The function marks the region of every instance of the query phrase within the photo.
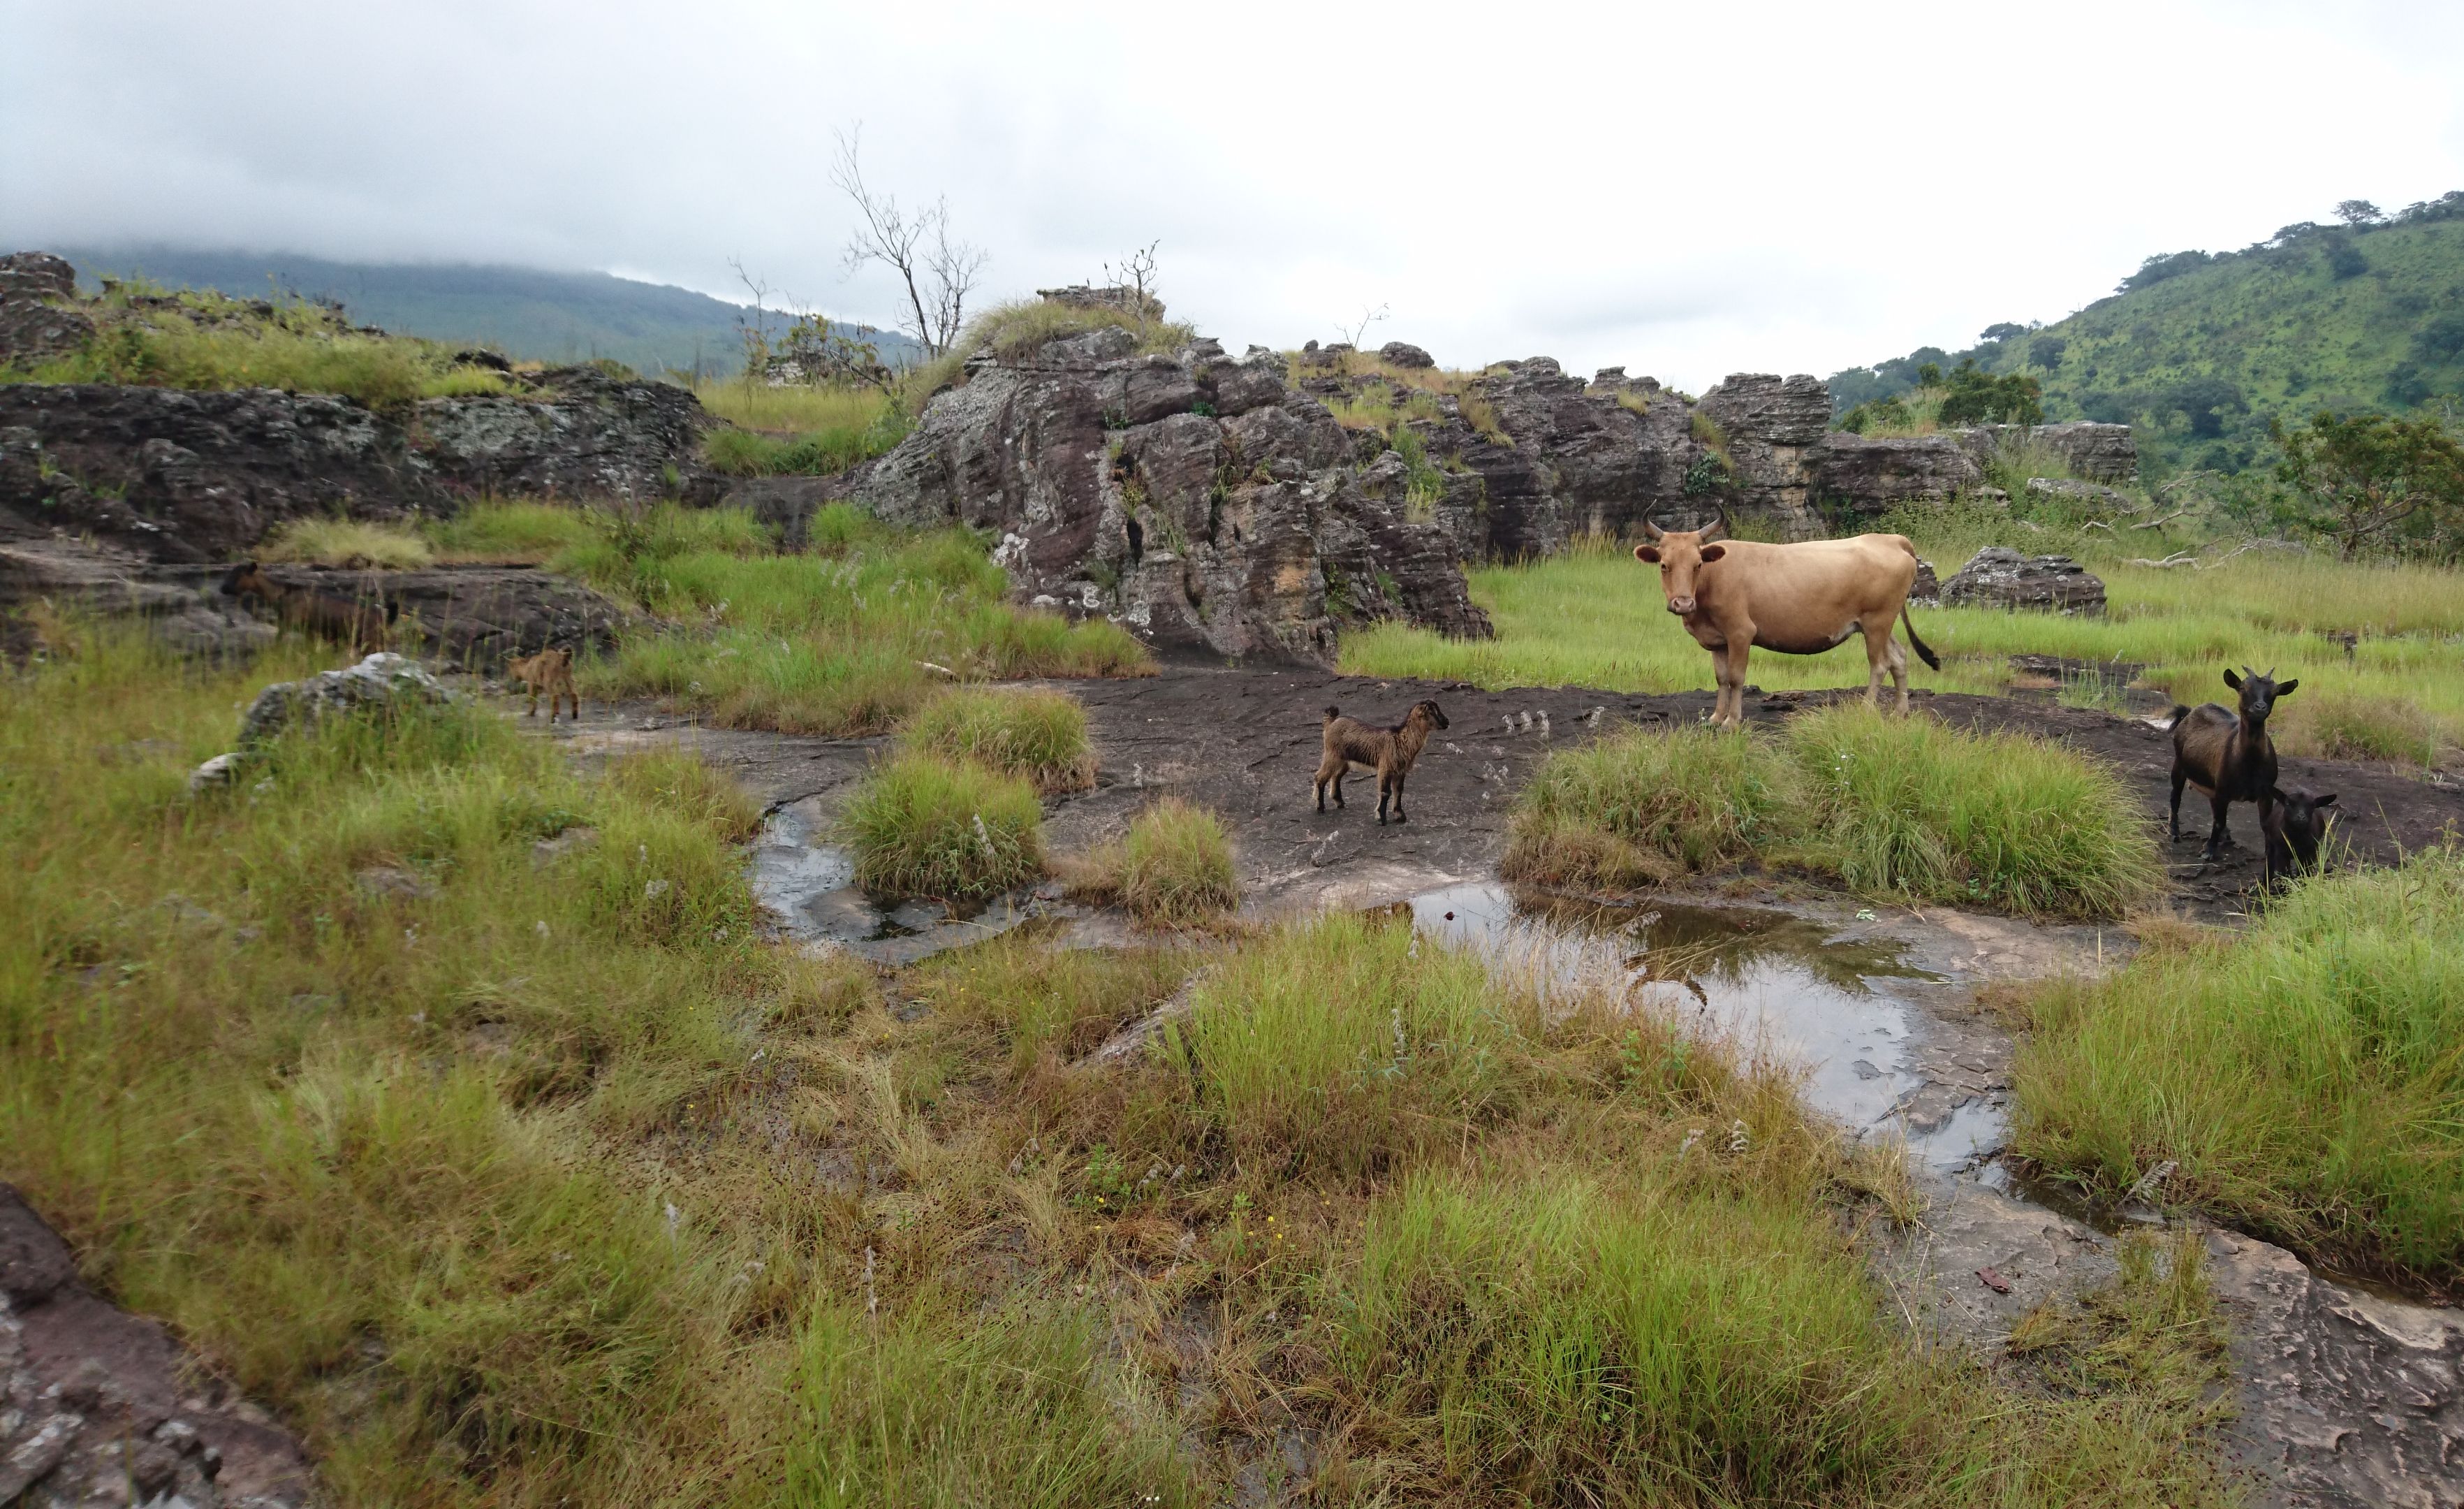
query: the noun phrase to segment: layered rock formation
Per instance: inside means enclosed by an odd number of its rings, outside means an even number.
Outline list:
[[[1150,639],[1230,655],[1330,656],[1339,625],[1396,617],[1461,635],[1486,635],[1486,617],[1469,602],[1451,539],[1414,508],[1401,457],[1345,430],[1320,402],[1287,388],[1282,355],[1259,349],[1238,362],[1203,339],[1174,355],[1141,354],[1130,330],[1107,326],[1053,341],[1015,361],[983,351],[969,362],[965,383],[934,398],[911,436],[854,483],[851,496],[881,518],[911,526],[961,521],[996,535],[996,555],[1025,600],[1116,616]]]
[[[1957,574],[1940,586],[1939,600],[1944,606],[1969,606],[2043,610],[2100,616],[2105,611],[2106,596],[2103,583],[2070,557],[2059,555],[2026,556],[2010,547],[1989,546],[1980,550]]]

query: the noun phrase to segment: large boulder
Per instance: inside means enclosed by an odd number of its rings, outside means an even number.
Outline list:
[[[702,434],[714,424],[690,390],[582,365],[555,369],[533,378],[534,388],[520,395],[424,400],[417,408],[411,461],[456,493],[632,500],[680,497],[692,501],[715,501],[722,488],[695,458]]]
[[[1149,640],[1232,655],[1329,658],[1341,626],[1391,617],[1470,636],[1488,633],[1486,618],[1470,604],[1451,539],[1380,478],[1365,485],[1362,474],[1377,469],[1323,404],[1286,386],[1284,356],[1262,349],[1235,362],[1214,341],[1199,340],[1173,356],[1139,352],[1132,331],[1102,325],[1012,357],[984,348],[967,362],[965,383],[936,395],[898,448],[851,481],[848,496],[882,519],[912,527],[959,521],[989,532],[1017,596],[1027,603],[1115,617]]]
[[[1489,404],[1509,445],[1466,442],[1461,462],[1484,479],[1486,502],[1485,538],[1464,542],[1466,555],[1514,557],[1555,553],[1580,534],[1632,534],[1645,518],[1708,517],[1713,499],[1695,465],[1708,451],[1695,433],[1689,406],[1647,379],[1605,390],[1563,371],[1556,360],[1542,356],[1508,364],[1474,384],[1475,394]]]
[[[1974,454],[1952,436],[1935,435],[1876,439],[1846,432],[1833,432],[1808,450],[1809,481],[1807,495],[1811,506],[1837,527],[1856,528],[1902,502],[1942,503],[1961,493],[1983,489],[1986,476]]]
[[[36,251],[0,256],[0,366],[32,366],[77,351],[94,333],[93,321],[71,306],[76,297],[74,268],[62,258]]]
[[[1979,551],[1958,573],[1941,586],[1940,600],[1944,606],[1969,606],[2053,611],[2099,616],[2105,610],[2104,584],[2071,558],[2059,555],[2026,556],[2010,547],[1989,546]]]
[[[290,728],[336,717],[440,704],[452,696],[420,663],[396,654],[382,652],[370,655],[352,667],[317,674],[298,681],[272,683],[263,689],[243,715],[238,742],[241,751],[256,750]]]

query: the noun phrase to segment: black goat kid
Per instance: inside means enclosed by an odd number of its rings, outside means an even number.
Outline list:
[[[2315,795],[2299,787],[2292,791],[2273,790],[2273,807],[2262,815],[2267,889],[2280,891],[2290,878],[2319,870],[2321,850],[2327,832],[2331,808],[2337,800],[2335,793]]]
[[[2228,807],[2236,800],[2258,805],[2263,828],[2275,804],[2277,758],[2266,726],[2276,701],[2295,692],[2299,679],[2278,682],[2245,666],[2242,677],[2225,670],[2224,681],[2238,693],[2238,714],[2216,703],[2173,708],[2171,726],[2174,756],[2171,771],[2169,832],[2175,843],[2184,840],[2178,817],[2185,784],[2194,787],[2211,800],[2213,821],[2203,856],[2211,863],[2218,861],[2228,837]]]

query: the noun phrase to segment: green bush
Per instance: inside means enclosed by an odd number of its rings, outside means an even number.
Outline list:
[[[1086,712],[1074,697],[1054,690],[1011,691],[977,687],[949,690],[926,702],[902,724],[899,742],[905,750],[976,762],[997,771],[1027,778],[1041,794],[1049,795],[1089,789],[1094,784],[1097,761],[1088,737]]]
[[[1219,816],[1174,796],[1151,804],[1133,820],[1125,835],[1067,867],[1071,893],[1088,899],[1121,903],[1139,921],[1166,926],[1189,925],[1238,908],[1241,899],[1238,874],[1229,838]]]
[[[2249,934],[2154,946],[2105,982],[2056,986],[2036,1005],[2037,1030],[2020,1050],[2014,1076],[2020,1108],[2013,1145],[2051,1173],[2108,1198],[2127,1190],[2161,1161],[2178,1165],[2160,1195],[2313,1254],[2360,1268],[2412,1273],[2449,1289],[2464,1278],[2464,1162],[2454,1141],[2454,1110],[2464,1092],[2464,852],[2445,847],[2415,855],[2398,869],[2331,875],[2298,884]]]
[[[856,857],[856,882],[874,895],[968,900],[997,895],[1038,877],[1044,866],[1040,803],[1026,782],[972,765],[926,755],[904,755],[875,769],[853,792],[841,817],[842,830]]]

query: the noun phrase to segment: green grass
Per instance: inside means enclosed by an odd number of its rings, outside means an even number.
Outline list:
[[[1849,704],[1812,711],[1789,720],[1781,736],[1806,793],[1800,854],[1863,895],[1966,902],[2030,916],[2117,917],[2161,895],[2164,877],[2150,825],[2113,770],[2059,744],[2013,734],[1964,732],[1920,716],[1903,718]]]
[[[1123,905],[1140,921],[1162,926],[1190,926],[1237,909],[1241,899],[1237,867],[1228,834],[1217,814],[1175,797],[1166,797],[1150,804],[1135,816],[1122,837],[1067,864],[1064,871],[1072,895]]]
[[[877,767],[849,796],[839,821],[856,858],[856,882],[874,895],[891,898],[928,897],[961,902],[998,895],[1043,874],[1044,861],[1040,803],[1027,782],[967,763],[910,753]]]
[[[1026,779],[1040,794],[1054,795],[1089,789],[1094,785],[1098,763],[1088,736],[1086,712],[1076,699],[1063,692],[970,687],[950,689],[927,701],[903,722],[899,736],[901,746],[909,751],[974,762],[994,770]]]
[[[2024,653],[2145,664],[2140,682],[2190,704],[2228,698],[2220,673],[2247,663],[2305,681],[2272,726],[2290,750],[2308,752],[2304,698],[2319,692],[2412,711],[2385,741],[2411,755],[2464,746],[2464,573],[2424,566],[2366,565],[2254,551],[2210,570],[2160,570],[2122,564],[2127,556],[2164,557],[2170,544],[2026,536],[1959,510],[1902,511],[1878,526],[1910,534],[1946,579],[1986,543],[2073,552],[2106,582],[2110,610],[2105,618],[1916,606],[1919,632],[1946,661],[1938,673],[1910,661],[1912,686],[1998,696],[2009,686],[2008,656]],[[1496,639],[1469,642],[1390,623],[1346,634],[1340,666],[1353,675],[1467,680],[1487,688],[1567,685],[1656,694],[1712,687],[1712,659],[1666,610],[1656,578],[1613,543],[1601,542],[1538,564],[1471,567],[1472,597],[1495,621]],[[1748,672],[1750,683],[1774,691],[1865,685],[1861,639],[1812,657],[1755,652]],[[2328,633],[2358,634],[2353,659]]]
[[[766,945],[714,800],[672,766],[619,765],[609,781],[578,781],[550,748],[469,707],[329,722],[275,745],[251,789],[192,802],[184,774],[231,740],[234,708],[262,681],[314,668],[297,646],[247,673],[181,666],[131,632],[84,632],[69,655],[11,678],[0,707],[0,851],[7,853],[12,922],[0,939],[0,1170],[76,1242],[89,1274],[121,1303],[163,1320],[305,1436],[326,1483],[341,1501],[489,1502],[700,1500],[776,1456],[764,1438],[788,1423],[757,1380],[785,1378],[789,1338],[762,1319],[810,1278],[811,1217],[772,1197],[771,1144],[738,1153],[720,1110],[752,1084],[744,1066],[769,1021],[792,1015],[826,969]],[[408,871],[431,894],[393,897],[354,883],[369,865]],[[533,843],[578,824],[599,841],[537,866]],[[690,1126],[700,1149],[691,1177],[669,1165],[667,1139]]]
[[[263,562],[291,563],[350,568],[416,569],[434,564],[435,555],[428,541],[408,528],[367,521],[341,519],[301,519],[281,525],[257,546],[255,558]]]
[[[427,528],[432,546],[446,559],[538,561],[668,622],[625,634],[613,653],[576,668],[583,692],[597,698],[654,697],[671,710],[699,714],[730,726],[840,736],[884,733],[941,692],[953,675],[972,680],[1048,676],[1152,675],[1152,661],[1133,634],[1107,620],[1073,624],[1056,614],[1014,608],[1005,601],[1006,579],[977,536],[961,528],[908,533],[884,526],[847,503],[825,506],[809,521],[807,549],[781,554],[771,532],[743,508],[693,509],[667,502],[645,509],[571,509],[533,502],[482,502]]]
[[[276,303],[269,314],[211,293],[181,295],[178,308],[130,308],[123,291],[120,299],[83,306],[97,321],[98,332],[82,350],[34,367],[33,380],[50,383],[107,383],[205,389],[273,388],[296,392],[341,394],[376,409],[400,410],[420,399],[513,392],[517,387],[500,372],[453,364],[445,346],[410,338],[361,333],[319,306],[299,302]]]
[[[912,426],[912,407],[905,395],[869,388],[777,386],[737,378],[707,381],[693,389],[707,411],[737,427],[716,430],[705,439],[705,458],[714,469],[729,476],[832,475],[894,449]]]
[[[979,944],[939,955],[920,965],[909,980],[919,1000],[955,1020],[986,1025],[1000,1037],[1012,1076],[1022,1076],[1044,1062],[1075,1060],[1168,997],[1194,968],[1196,954],[1181,948],[1138,947],[1119,950],[1053,948],[1045,931],[1030,924]]]
[[[2162,891],[2151,828],[2114,774],[2064,746],[2012,734],[1963,733],[1924,715],[1902,718],[1850,703],[1808,711],[1789,720],[1777,741],[1700,729],[1629,730],[1551,755],[1519,798],[1502,872],[1514,878],[1586,888],[1637,889],[1750,857],[1834,875],[1855,891],[1881,899],[1949,900],[2033,916],[2118,917]]]
[[[2051,1174],[2110,1198],[2127,1190],[2159,1162],[2178,1163],[2161,1196],[2312,1254],[2360,1268],[2416,1275],[2453,1292],[2464,1275],[2464,1163],[2455,1150],[2454,1108],[2464,1088],[2464,959],[2452,944],[2464,930],[2464,854],[2442,848],[2415,855],[2401,867],[2311,879],[2271,905],[2251,934],[2154,944],[2108,982],[2053,987],[2035,1005],[2036,1031],[2022,1047],[2014,1073],[2020,1110],[2013,1145]]]
[[[1685,872],[1708,869],[1742,860],[1765,842],[1791,832],[1791,807],[1798,794],[1784,770],[1756,741],[1626,729],[1550,757],[1519,796],[1500,873],[1515,879],[1589,889],[1625,889],[1664,882]]]

